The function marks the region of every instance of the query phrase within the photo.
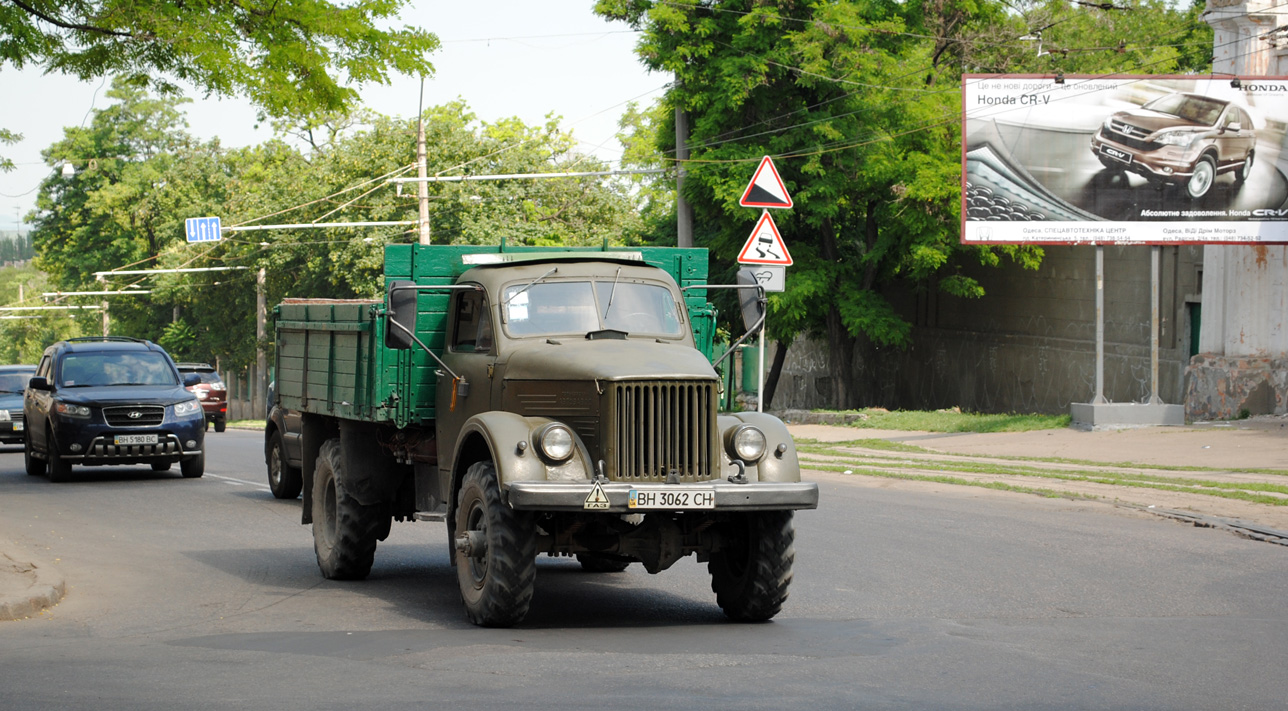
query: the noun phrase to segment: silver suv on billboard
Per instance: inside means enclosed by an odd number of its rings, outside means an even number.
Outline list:
[[[1155,99],[1138,108],[1116,112],[1108,117],[1091,140],[1091,150],[1108,170],[1135,172],[1154,183],[1170,183],[1182,187],[1190,198],[1197,199],[1207,195],[1219,174],[1232,172],[1237,183],[1242,183],[1249,175],[1254,161],[1256,138],[1253,122],[1243,109],[1225,100],[1189,93],[1173,93]]]

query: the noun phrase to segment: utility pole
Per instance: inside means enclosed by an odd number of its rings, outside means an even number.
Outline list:
[[[418,176],[422,181],[418,183],[419,234],[418,243],[422,245],[430,245],[430,238],[428,190],[428,183],[423,180],[427,177],[427,153],[424,122],[423,117],[423,90],[424,80],[422,76],[420,92],[420,102],[418,106],[417,170]]]
[[[686,163],[689,158],[688,140],[689,136],[688,115],[677,102],[675,113],[677,175],[676,191],[677,197],[677,247],[693,247],[693,212],[683,193],[684,180],[686,172]],[[679,88],[678,79],[675,88]]]
[[[258,418],[267,414],[258,409],[267,391],[267,360],[264,345],[266,338],[266,269],[262,268],[258,271],[256,283],[256,379],[252,389],[251,408],[252,417]]]

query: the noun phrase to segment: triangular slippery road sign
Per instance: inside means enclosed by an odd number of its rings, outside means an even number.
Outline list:
[[[737,261],[743,264],[775,265],[790,266],[793,261],[769,212],[765,210],[739,254]]]
[[[772,208],[789,208],[793,207],[793,202],[782,181],[770,156],[764,156],[739,202],[740,206],[749,207]]]

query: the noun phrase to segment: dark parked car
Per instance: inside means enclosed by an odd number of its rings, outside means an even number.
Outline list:
[[[1182,186],[1189,197],[1197,199],[1208,193],[1219,173],[1233,172],[1237,184],[1248,178],[1255,158],[1256,136],[1252,120],[1242,108],[1227,101],[1197,94],[1175,93],[1152,100],[1139,108],[1116,112],[1107,118],[1091,141],[1091,149],[1106,168],[1134,172],[1155,183],[1169,183]]]
[[[21,444],[23,440],[24,421],[23,410],[23,392],[29,380],[36,371],[36,365],[0,365],[0,443],[11,444]]]
[[[24,400],[25,463],[28,475],[47,473],[51,482],[69,479],[72,465],[150,464],[154,471],[165,471],[178,461],[183,477],[196,478],[204,474],[204,416],[199,400],[184,387],[199,382],[197,374],[181,375],[164,349],[149,341],[117,337],[100,337],[63,340],[47,347],[26,390]]]
[[[299,496],[303,486],[301,444],[302,426],[301,413],[284,408],[277,402],[275,381],[269,383],[267,401],[268,410],[265,433],[265,453],[268,481],[272,494],[278,499],[293,499]]]
[[[191,363],[181,362],[176,364],[180,374],[195,373],[202,379],[199,383],[186,388],[198,396],[205,414],[207,427],[213,422],[216,432],[225,432],[227,420],[227,395],[224,383],[215,368],[205,363]]]

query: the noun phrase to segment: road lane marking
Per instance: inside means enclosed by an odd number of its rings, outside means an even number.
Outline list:
[[[255,482],[251,482],[230,477],[226,477],[207,473],[204,477],[216,479],[226,482],[233,485],[242,486],[248,485],[261,490],[267,491],[271,490],[268,485]]]

